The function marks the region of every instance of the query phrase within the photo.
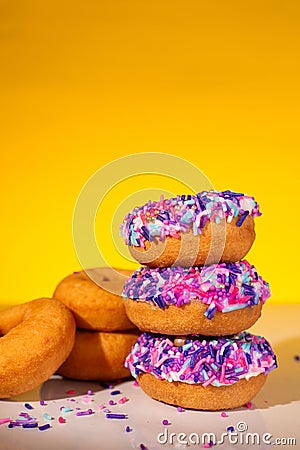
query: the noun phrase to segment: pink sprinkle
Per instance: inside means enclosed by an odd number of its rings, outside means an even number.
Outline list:
[[[134,380],[133,385],[134,387],[138,387],[139,385],[137,380]]]
[[[228,417],[229,416],[225,413],[227,412],[222,412],[221,415],[221,417],[226,418],[224,417]]]
[[[126,397],[122,397],[118,402],[119,404],[123,404],[127,402],[128,400],[128,398]]]
[[[184,412],[184,409],[183,408],[179,406],[177,409],[178,412]]]
[[[100,411],[104,409],[105,409],[105,404],[101,404],[98,408],[99,411],[100,409]]]
[[[88,390],[87,394],[89,395],[93,395],[93,394],[92,390]]]
[[[205,443],[203,446],[203,448],[207,448],[205,449],[209,448],[210,448],[210,447],[209,443]]]
[[[65,423],[66,421],[61,415],[58,419],[58,422],[61,423]]]
[[[10,422],[10,418],[2,418],[4,419],[0,419],[0,425],[3,424]]]
[[[252,405],[252,402],[251,401],[247,403],[246,406],[248,409],[251,409]]]
[[[75,394],[75,390],[72,390],[72,389],[65,392],[69,395],[74,395]]]

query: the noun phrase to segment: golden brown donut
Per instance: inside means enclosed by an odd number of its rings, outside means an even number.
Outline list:
[[[243,405],[252,399],[263,385],[269,372],[277,367],[276,357],[270,345],[265,338],[244,332],[233,336],[211,337],[196,335],[186,337],[182,336],[175,337],[148,333],[143,333],[132,348],[124,364],[130,371],[133,377],[137,378],[142,389],[150,396],[157,400],[186,408],[212,410],[236,408]]]
[[[195,333],[214,336],[228,335],[237,333],[252,326],[261,315],[262,306],[270,294],[269,284],[260,277],[254,267],[244,260],[236,263],[222,263],[208,266],[184,268],[177,266],[166,268],[156,268],[142,267],[134,272],[125,284],[123,292],[126,312],[129,318],[140,330],[173,335],[186,335]]]
[[[127,214],[121,225],[121,234],[132,255],[137,261],[150,267],[189,266],[205,265],[222,262],[234,262],[243,259],[250,249],[255,239],[254,222],[254,217],[261,215],[258,205],[253,197],[227,190],[222,192],[213,190],[200,192],[195,195],[184,195],[165,200],[162,195],[160,201],[148,201],[145,205],[135,208]]]
[[[125,304],[126,312],[129,318],[140,330],[149,332],[176,335],[201,334],[209,336],[218,336],[234,334],[249,328],[257,321],[261,314],[262,306],[261,302],[257,305],[225,313],[217,311],[214,316],[210,321],[204,314],[208,307],[196,299],[187,304],[179,307],[172,305],[168,306],[163,309],[148,303],[135,301],[130,299],[126,299]]]
[[[62,303],[57,300],[42,298],[0,311],[0,336],[0,362],[0,398],[15,396],[34,388],[48,379],[66,359],[74,345],[75,331],[75,321],[73,315]]]
[[[221,386],[219,387],[211,386],[204,387],[200,384],[190,384],[178,382],[169,382],[165,380],[159,380],[152,375],[147,373],[139,374],[137,379],[140,386],[144,391],[148,395],[154,399],[170,404],[187,408],[201,410],[219,410],[236,408],[247,404],[255,396],[265,383],[267,376],[261,374],[248,380],[242,379],[236,383],[228,386]]]
[[[86,331],[77,330],[76,334],[75,345],[69,357],[59,369],[57,373],[65,377],[80,380],[98,380],[102,381],[119,379],[131,376],[129,370],[124,367],[124,361],[132,346],[137,340],[139,333],[134,331],[107,333],[108,332]]]
[[[63,302],[74,314],[76,321],[77,327],[82,329],[106,331],[127,330],[134,329],[135,327],[128,318],[125,311],[124,302],[121,296],[122,289],[125,282],[132,272],[127,270],[107,268],[97,268],[79,272],[75,272],[64,279],[59,283],[53,295],[53,297]]]

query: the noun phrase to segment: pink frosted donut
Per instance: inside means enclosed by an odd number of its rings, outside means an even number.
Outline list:
[[[277,367],[276,358],[269,343],[262,336],[256,336],[246,332],[230,337],[209,338],[197,335],[190,336],[187,338],[162,336],[145,333],[141,335],[126,359],[125,365],[138,380],[141,387],[149,395],[155,399],[175,405],[187,408],[212,410],[236,408],[245,404],[253,398],[264,383],[268,373]]]
[[[154,267],[165,267],[176,265],[185,267],[223,262],[232,262],[240,260],[248,253],[255,239],[254,222],[254,217],[261,215],[259,207],[254,198],[227,190],[222,192],[216,191],[206,191],[200,192],[196,195],[184,195],[169,199],[161,197],[160,201],[149,201],[143,206],[134,208],[125,218],[121,226],[121,235],[124,239],[133,257],[142,264]]]
[[[260,315],[262,306],[270,295],[269,284],[261,278],[254,267],[245,260],[237,263],[223,263],[200,267],[185,268],[181,267],[157,268],[143,267],[134,272],[125,285],[123,291],[126,312],[130,320],[141,330],[164,334],[181,335],[186,335],[194,333],[216,336],[233,334],[246,329],[253,325]]]

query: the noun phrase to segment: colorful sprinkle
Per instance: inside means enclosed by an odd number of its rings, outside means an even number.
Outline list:
[[[127,402],[128,400],[128,398],[126,397],[122,397],[118,402],[119,404],[123,404]]]
[[[135,378],[140,373],[152,373],[156,378],[170,381],[179,381],[191,384],[198,383],[204,386],[211,385],[216,386],[233,384],[243,378],[248,379],[261,373],[266,374],[277,367],[276,358],[268,342],[262,336],[256,336],[246,332],[242,332],[232,337],[221,337],[217,338],[195,335],[189,336],[184,346],[176,347],[171,337],[147,333],[143,333],[132,348],[126,359],[125,364]]]
[[[226,418],[224,417],[228,417],[227,413],[226,412],[222,412],[221,415],[221,417]]]
[[[33,406],[28,403],[25,403],[24,405],[26,409],[30,410],[34,409]]]
[[[179,406],[178,408],[177,406],[177,411],[180,412],[184,412],[184,409],[183,408]]]
[[[110,395],[117,395],[121,393],[121,391],[119,390],[115,390],[111,392]]]
[[[249,410],[250,409],[252,408],[252,402],[251,401],[247,403],[246,406]]]
[[[107,415],[106,413],[106,418],[111,419],[127,419],[127,415],[125,414],[118,414],[108,413]]]
[[[75,390],[74,390],[71,389],[65,392],[69,395],[75,395]]]
[[[180,307],[196,299],[208,306],[204,314],[208,319],[212,319],[216,311],[227,312],[256,305],[260,302],[264,303],[270,295],[270,289],[268,283],[259,276],[254,266],[244,260],[236,263],[227,263],[213,264],[209,266],[184,268],[180,267],[155,268],[143,267],[135,271],[125,284],[122,297],[137,301],[147,302],[162,309],[169,305]],[[186,338],[177,337],[175,344],[180,347]]]
[[[109,400],[109,405],[112,406],[117,404],[112,400]]]
[[[4,418],[0,419],[0,425],[3,424],[10,422],[10,418]]]
[[[233,432],[234,432],[234,427],[233,426],[229,426],[228,428],[227,426],[227,432],[230,432],[228,433]]]
[[[167,419],[163,419],[165,420],[162,420],[162,424],[166,426],[167,425],[169,425],[169,421]]]
[[[130,426],[126,426],[125,430],[127,433],[132,431],[132,428]]]
[[[55,419],[50,415],[46,413],[43,415],[44,419],[50,421]]]
[[[220,223],[221,219],[226,219],[229,223],[234,218],[238,218],[236,225],[241,226],[249,214],[251,217],[260,216],[259,206],[253,197],[248,196],[228,190],[222,192],[210,190],[212,191],[202,191],[195,195],[181,195],[170,199],[166,199],[162,196],[159,202],[155,201],[149,201],[143,206],[134,208],[125,218],[121,225],[120,229],[121,235],[125,241],[126,245],[131,245],[145,247],[145,241],[152,241],[155,237],[159,237],[161,241],[167,236],[179,238],[181,233],[187,231],[191,226],[195,235],[201,234],[207,220]]]
[[[78,411],[76,414],[76,416],[83,416],[90,415],[94,413],[92,409],[88,409],[87,411]]]
[[[50,424],[45,424],[43,425],[42,425],[38,427],[40,431],[44,431],[50,428]]]

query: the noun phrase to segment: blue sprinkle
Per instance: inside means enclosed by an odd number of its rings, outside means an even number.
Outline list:
[[[33,406],[32,407],[29,403],[25,403],[25,405],[24,405],[26,409],[30,410],[34,409]]]
[[[120,390],[117,390],[113,391],[109,394],[112,395],[117,395],[121,393],[121,391]]]
[[[50,428],[50,424],[44,424],[46,425],[42,425],[38,427],[39,429],[39,430],[43,431],[49,429]]]
[[[236,224],[239,228],[241,226],[246,218],[249,214],[249,211],[246,211],[239,219]]]

